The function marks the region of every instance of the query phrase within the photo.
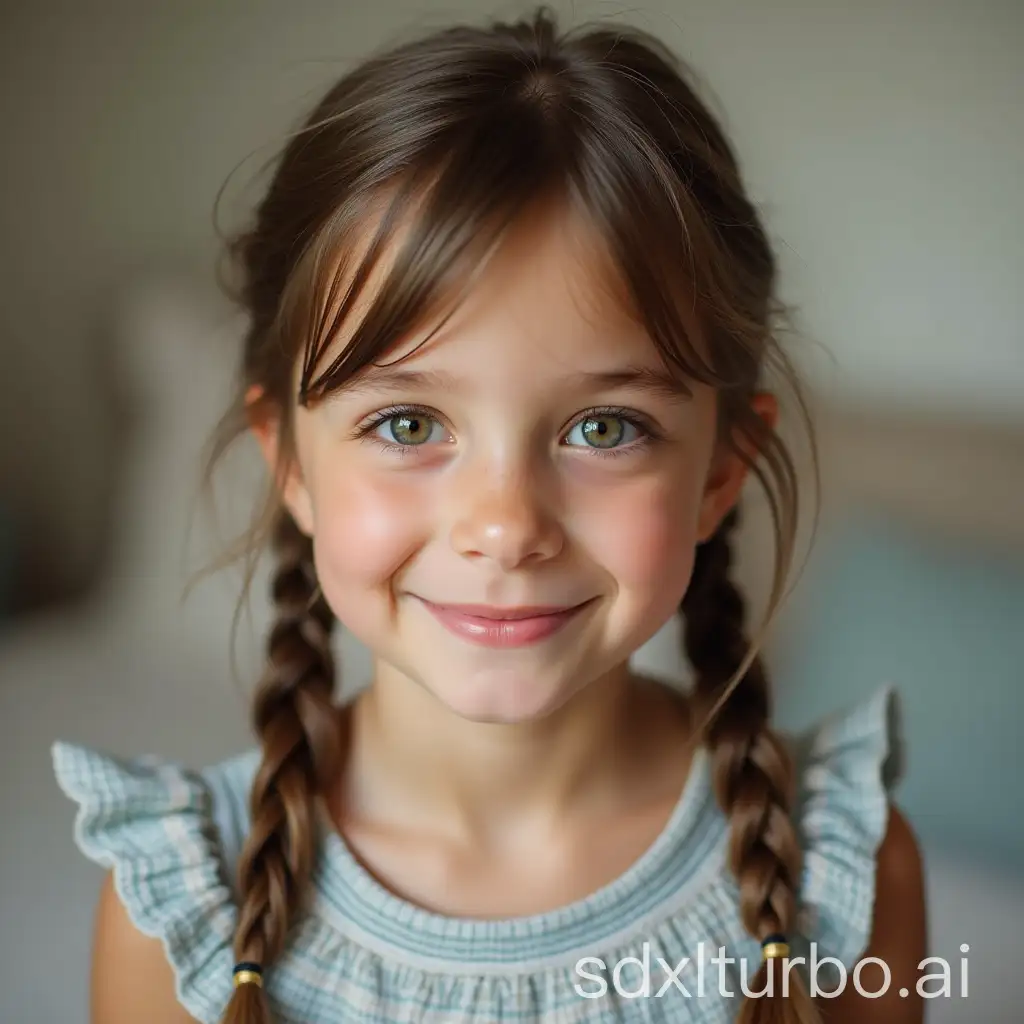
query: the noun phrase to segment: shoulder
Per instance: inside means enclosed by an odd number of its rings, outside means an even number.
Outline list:
[[[879,900],[884,895],[896,896],[905,891],[915,892],[921,885],[924,875],[922,854],[916,837],[909,823],[897,806],[891,805],[887,828],[876,859],[876,871]]]
[[[887,687],[820,722],[793,741],[798,787],[794,817],[804,856],[798,895],[801,933],[818,959],[835,957],[849,973],[876,948],[895,955],[899,947],[915,954],[921,950],[924,918],[923,871],[920,847],[906,818],[896,807],[896,795],[905,765],[898,693]]]
[[[98,1024],[114,1024],[141,1019],[178,1024],[194,1020],[216,1022],[229,993],[233,938],[238,914],[232,886],[234,867],[247,826],[244,813],[248,788],[258,758],[252,752],[199,771],[151,758],[128,760],[74,745],[58,743],[52,749],[57,784],[77,807],[73,840],[84,855],[107,870],[97,909],[93,947],[93,1012]]]
[[[921,965],[927,954],[927,919],[923,862],[918,843],[907,820],[896,807],[891,806],[886,830],[875,859],[875,895],[869,941],[843,983],[826,996],[828,1019],[838,1024],[857,1024],[867,1017],[882,1024],[921,1024],[924,1020],[924,1000],[918,989]]]
[[[90,1018],[98,1024],[133,1024],[142,1019],[154,1024],[195,1024],[196,1020],[182,1005],[178,998],[174,970],[159,939],[145,935],[139,930],[117,892],[114,872],[109,872],[103,882],[97,907],[93,940]]]
[[[925,871],[919,843],[909,823],[897,807],[892,805],[886,833],[876,858],[876,891],[871,938],[865,955],[876,957],[895,968],[901,965],[915,970],[926,954],[927,930]]]
[[[924,865],[920,847],[908,821],[894,804],[891,808],[886,833],[876,858],[876,889],[871,938],[863,959],[874,958],[887,966],[892,973],[893,988],[896,993],[905,983],[911,992],[915,991],[918,966],[925,957],[927,948],[927,922]]]

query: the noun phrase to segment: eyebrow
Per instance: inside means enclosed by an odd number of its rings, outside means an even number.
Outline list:
[[[684,380],[665,371],[647,367],[626,367],[618,370],[597,372],[581,372],[568,376],[563,382],[565,390],[626,390],[650,394],[677,401],[691,399],[693,392]],[[460,383],[457,377],[443,371],[420,371],[386,366],[372,365],[344,384],[340,391],[351,394],[366,392],[398,392],[410,390],[430,390],[452,393],[460,391]]]
[[[628,367],[622,370],[601,372],[581,373],[570,378],[571,386],[581,388],[593,388],[597,390],[627,390],[653,394],[673,400],[690,399],[694,394],[683,378],[674,376],[666,371],[647,367]]]

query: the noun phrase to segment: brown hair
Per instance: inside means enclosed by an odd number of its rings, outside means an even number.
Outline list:
[[[604,237],[634,310],[670,369],[717,389],[721,437],[744,452],[768,499],[776,541],[776,566],[769,615],[779,602],[796,534],[797,494],[795,464],[781,440],[750,407],[769,370],[781,371],[799,399],[799,386],[777,342],[779,319],[774,256],[727,139],[673,55],[647,35],[614,24],[560,33],[553,18],[542,10],[528,21],[449,29],[372,56],[333,86],[284,149],[252,225],[230,247],[242,276],[239,297],[249,321],[238,399],[218,435],[213,462],[261,409],[281,417],[281,469],[291,454],[292,403],[311,403],[365,368],[452,300],[472,268],[530,202],[553,195],[583,211]],[[311,544],[281,506],[272,486],[262,523],[248,538],[257,551],[269,527],[277,561],[272,580],[276,620],[269,636],[267,673],[255,698],[254,723],[264,751],[251,796],[252,826],[238,871],[242,905],[235,943],[236,959],[269,966],[282,950],[307,888],[314,860],[314,799],[335,777],[341,751],[332,701],[331,614],[316,583]],[[734,512],[699,550],[683,605],[686,653],[696,672],[696,694],[705,706],[717,797],[731,824],[731,857],[745,926],[758,940],[793,929],[801,857],[790,813],[793,779],[787,751],[770,729],[768,675],[745,631],[743,602],[729,575]],[[746,1000],[740,1020],[760,1023],[813,1021],[813,1005],[794,971],[786,999],[777,983],[773,997]],[[386,246],[396,253],[382,286],[375,287],[344,351],[322,368],[324,348],[364,292]],[[242,984],[228,1005],[224,1024],[268,1024],[271,1012],[262,989]],[[684,329],[686,304],[696,311],[705,343],[699,352]],[[260,408],[246,408],[245,397],[254,385],[263,390]],[[376,226],[367,252],[355,255],[369,222]]]

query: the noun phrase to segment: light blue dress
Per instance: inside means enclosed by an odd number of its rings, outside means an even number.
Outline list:
[[[426,911],[391,894],[360,865],[337,832],[324,825],[310,904],[292,931],[286,953],[268,971],[264,982],[277,1024],[461,1024],[465,1022],[571,1024],[724,1024],[735,1019],[742,997],[740,983],[751,986],[760,956],[759,944],[746,933],[739,918],[736,886],[726,867],[727,823],[713,799],[707,758],[700,751],[673,814],[654,844],[620,877],[579,902],[539,915],[495,921],[454,919]],[[60,742],[53,749],[56,776],[64,792],[78,804],[75,840],[87,857],[114,871],[117,892],[139,930],[162,940],[175,974],[179,1001],[200,1024],[216,1024],[232,991],[232,939],[237,915],[232,876],[247,827],[247,794],[259,758],[256,751],[198,771],[154,760],[126,761]],[[798,934],[790,937],[793,955],[836,958],[849,973],[868,945],[874,900],[876,852],[885,832],[896,757],[893,692],[887,688],[793,740],[801,780],[796,819],[804,853]]]

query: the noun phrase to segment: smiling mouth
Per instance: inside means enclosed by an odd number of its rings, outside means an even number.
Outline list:
[[[420,598],[421,602],[446,629],[456,636],[482,646],[493,647],[519,647],[537,643],[556,634],[596,600],[591,599],[574,606],[521,606],[504,608],[495,606],[456,604],[438,604]]]

